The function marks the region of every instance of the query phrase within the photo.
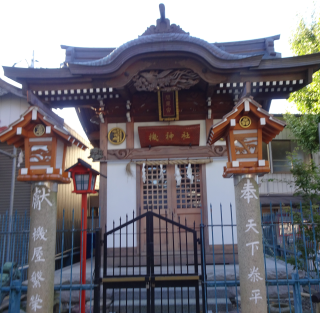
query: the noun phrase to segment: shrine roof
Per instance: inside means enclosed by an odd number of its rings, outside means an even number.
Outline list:
[[[231,60],[235,62],[234,67],[257,66],[262,58],[262,54],[250,55],[232,54],[219,48],[217,46],[199,38],[193,37],[187,34],[177,33],[159,33],[157,34],[141,36],[122,45],[114,50],[106,56],[98,60],[83,62],[70,62],[68,63],[89,66],[105,66],[110,64],[119,58],[119,63],[124,62],[135,55],[151,52],[159,52],[182,51],[198,54],[208,61],[212,65],[218,68],[229,68],[228,64],[224,64],[223,60]],[[214,60],[210,58],[210,55],[218,58],[220,62],[214,62]],[[238,64],[236,61],[242,60]],[[126,50],[127,54],[123,55]],[[205,54],[209,51],[209,55]],[[247,62],[243,62],[245,59]]]
[[[2,96],[6,94],[11,93],[17,96],[22,98],[26,98],[25,94],[24,96],[21,89],[14,86],[1,79],[0,80],[0,96]]]
[[[271,36],[257,39],[239,41],[225,42],[220,42],[212,43],[219,48],[223,50],[232,54],[243,54],[250,55],[263,54],[263,59],[277,58],[281,58],[281,53],[275,52],[274,47],[274,41],[280,39],[280,35]]]
[[[139,37],[127,42],[116,48],[95,48],[75,47],[63,45],[60,47],[66,50],[66,56],[64,67],[59,69],[24,69],[12,67],[3,67],[6,76],[22,83],[27,80],[48,79],[61,79],[64,83],[76,78],[82,79],[89,79],[84,75],[114,75],[118,70],[121,76],[124,72],[128,78],[121,81],[121,88],[127,84],[132,78],[131,70],[127,72],[130,60],[135,63],[139,59],[166,57],[186,57],[188,61],[184,61],[185,67],[191,66],[191,57],[195,60],[201,60],[206,69],[213,70],[220,74],[222,70],[266,70],[299,67],[312,67],[313,73],[320,68],[320,54],[316,54],[282,59],[281,54],[274,51],[274,41],[279,39],[280,35],[242,41],[210,43],[202,39],[191,36],[178,25],[172,24],[165,14],[165,5],[159,4],[160,18],[156,20],[156,25],[152,25]]]
[[[280,39],[280,35],[277,35],[268,37],[250,40],[227,42],[223,42],[207,43],[215,48],[218,48],[217,51],[221,50],[220,53],[225,52],[229,54],[236,55],[243,55],[247,57],[254,55],[262,55],[262,59],[277,58],[281,58],[281,53],[275,52],[274,49],[274,41]],[[65,60],[66,63],[75,64],[79,64],[96,61],[105,58],[111,54],[111,53],[120,48],[101,48],[77,47],[73,46],[61,45],[61,48],[65,50],[66,55]],[[195,38],[190,36],[188,37]]]
[[[63,125],[63,121],[52,112],[51,108],[75,107],[79,119],[90,141],[97,147],[100,143],[100,123],[107,117],[109,123],[124,123],[130,120],[137,122],[159,121],[159,103],[156,92],[163,91],[165,87],[179,92],[179,120],[195,120],[206,119],[208,115],[207,99],[211,99],[213,117],[220,118],[230,111],[241,97],[251,95],[261,104],[264,109],[269,110],[272,99],[287,99],[291,93],[301,89],[312,82],[312,74],[320,70],[320,53],[295,57],[283,58],[274,48],[274,41],[280,39],[280,35],[241,41],[212,43],[190,35],[179,26],[171,23],[165,16],[164,4],[160,4],[160,18],[139,37],[125,43],[117,48],[94,48],[61,46],[66,52],[66,58],[62,68],[27,68],[3,67],[6,76],[22,84],[28,95],[28,102],[39,107]],[[179,79],[174,78],[178,73]]]

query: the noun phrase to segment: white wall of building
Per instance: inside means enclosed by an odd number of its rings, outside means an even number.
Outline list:
[[[284,174],[271,173],[263,176],[264,177],[259,177],[259,183],[260,187],[259,189],[260,195],[270,195],[275,194],[292,195],[295,191],[295,189],[293,175],[284,173]]]
[[[26,100],[27,99],[21,98],[11,94],[6,94],[8,95],[1,96],[0,99],[0,127],[8,126],[12,123],[16,121],[20,116],[22,114],[29,108],[29,105]]]
[[[131,170],[133,174],[133,177],[129,177],[126,173],[126,166],[129,161],[122,162],[109,162],[107,166],[107,232],[113,229],[113,221],[115,221],[115,227],[120,226],[120,216],[121,218],[121,224],[125,223],[126,219],[126,214],[128,214],[128,220],[131,220],[134,211],[136,215],[136,166],[131,164]],[[115,237],[116,239],[115,246],[119,246],[119,232]],[[108,245],[111,246],[112,242],[111,236],[109,236]],[[123,247],[126,239],[124,235],[122,238],[122,245]],[[128,232],[132,234],[132,227],[128,227]],[[128,243],[128,247],[132,246],[132,238]]]
[[[213,162],[206,165],[207,200],[208,208],[208,224],[211,225],[211,219],[210,204],[212,204],[212,211],[213,225],[231,224],[231,218],[230,203],[232,207],[232,214],[233,224],[236,224],[235,200],[233,178],[222,178],[223,168],[227,162],[227,158],[220,158],[218,159],[214,159]],[[232,244],[232,242],[237,243],[236,227],[233,228],[234,232],[234,236],[232,241],[232,236],[231,227],[227,226],[223,226],[224,244]],[[216,225],[213,229],[213,238],[214,244],[222,244],[222,228]],[[209,244],[212,245],[212,228],[208,226]],[[220,203],[222,206],[222,217],[223,221],[221,224]]]

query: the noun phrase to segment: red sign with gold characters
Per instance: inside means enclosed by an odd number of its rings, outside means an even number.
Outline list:
[[[199,146],[200,132],[200,125],[174,126],[169,125],[167,126],[160,126],[142,127],[138,127],[138,130],[140,142],[142,148],[158,146],[187,146],[191,144],[193,146]]]
[[[174,96],[174,92],[162,92],[162,116],[165,117],[175,117],[175,105]]]
[[[178,91],[166,92],[162,91],[158,91],[158,99],[159,119],[160,121],[164,121],[166,120],[168,121],[179,120],[178,96]]]

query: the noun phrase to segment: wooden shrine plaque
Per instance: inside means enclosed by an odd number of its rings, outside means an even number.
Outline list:
[[[165,126],[158,126],[138,127],[138,130],[141,147],[142,148],[158,146],[189,146],[187,145],[195,146],[199,146],[200,134],[200,124],[196,125],[176,126],[169,125]]]
[[[159,120],[162,121],[168,121],[179,120],[179,114],[178,95],[178,91],[173,91],[169,92],[165,91],[158,91],[158,100]]]

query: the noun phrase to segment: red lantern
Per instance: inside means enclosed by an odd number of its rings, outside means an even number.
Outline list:
[[[82,261],[80,269],[82,277],[82,284],[86,284],[86,267],[87,233],[87,193],[96,193],[95,188],[96,176],[100,173],[92,168],[91,165],[87,163],[81,159],[78,159],[78,162],[69,168],[64,171],[66,172],[70,172],[73,181],[74,187],[73,193],[82,194],[82,200],[81,211],[82,209],[81,218],[82,231],[81,238],[81,249],[80,253]],[[85,312],[85,290],[81,290],[81,302],[80,304],[81,312]]]

